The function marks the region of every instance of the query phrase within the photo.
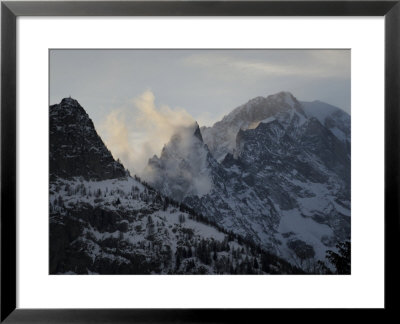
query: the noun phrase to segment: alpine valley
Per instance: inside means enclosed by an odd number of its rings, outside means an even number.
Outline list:
[[[350,116],[340,109],[322,102],[300,102],[289,92],[282,92],[266,97],[258,97],[235,109],[211,127],[201,127],[196,123],[178,129],[161,151],[160,155],[151,157],[145,170],[138,175],[131,176],[119,160],[115,160],[97,133],[93,123],[81,105],[72,98],[64,98],[60,104],[50,106],[49,116],[50,120],[50,274],[273,274],[322,273],[319,260],[325,262],[327,250],[336,251],[336,244],[350,239],[350,170],[351,158],[350,135]]]

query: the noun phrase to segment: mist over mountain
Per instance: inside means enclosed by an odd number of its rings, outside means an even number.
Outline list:
[[[312,267],[316,260],[324,259],[326,251],[333,248],[337,243],[350,238],[350,167],[351,163],[350,138],[350,116],[338,108],[318,101],[310,102],[300,102],[291,93],[282,92],[266,97],[257,97],[240,106],[211,127],[199,128],[195,125],[184,130],[179,130],[163,148],[160,157],[154,156],[149,161],[145,176],[149,183],[166,195],[183,203],[203,214],[220,226],[239,235],[305,269]]]
[[[150,159],[147,167],[144,172],[146,179],[162,191],[166,195],[172,197],[178,201],[182,201],[185,195],[194,195],[201,196],[208,193],[212,187],[210,171],[211,171],[210,165],[213,159],[210,153],[204,143],[202,137],[198,124],[196,123],[187,127],[181,127],[171,138],[171,140],[163,148],[159,159],[156,155]]]
[[[236,137],[240,129],[250,129],[254,128],[262,121],[277,114],[281,115],[286,112],[292,112],[304,117],[304,112],[298,101],[289,92],[283,92],[265,97],[257,97],[238,107],[226,116],[220,121],[216,123],[211,127],[202,127],[201,131],[205,142],[214,156],[218,161],[222,160],[228,152],[232,153],[236,146]]]
[[[154,182],[163,190],[157,190],[136,176],[132,177],[120,162],[115,160],[98,135],[92,121],[77,101],[71,98],[64,98],[60,104],[49,106],[50,132],[49,158],[50,162],[49,202],[50,248],[49,274],[250,274],[303,273],[303,271],[255,243],[217,224],[211,217],[191,208],[182,202],[188,193],[195,198],[210,193],[216,175],[214,171],[219,165],[208,151],[197,124],[180,130],[165,147],[160,159],[153,157],[149,164],[155,170],[165,170],[159,177],[168,179],[164,188],[154,173]]]

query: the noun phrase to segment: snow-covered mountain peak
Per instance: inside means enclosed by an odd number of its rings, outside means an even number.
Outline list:
[[[75,177],[81,177],[88,180],[92,179],[103,180],[112,178],[125,177],[127,174],[122,164],[114,160],[110,152],[106,147],[96,131],[93,123],[81,105],[75,100],[71,98],[65,98],[58,104],[50,106],[49,116],[50,126],[50,174],[51,178],[60,177],[67,179]]]
[[[222,161],[227,153],[232,153],[235,147],[236,140],[236,136],[239,130],[253,129],[257,127],[260,122],[268,122],[275,118],[283,124],[290,125],[294,119],[299,123],[303,123],[307,117],[300,103],[290,92],[283,91],[264,97],[260,96],[250,100],[245,104],[238,107],[220,121],[216,123],[211,127],[206,127],[202,128],[202,133],[204,141],[209,147],[211,152],[218,161]]]
[[[209,192],[212,188],[212,184],[209,178],[209,167],[212,157],[207,147],[203,142],[202,135],[198,123],[196,122],[188,126],[179,128],[172,136],[170,140],[163,148],[161,152],[160,157],[154,156],[149,161],[144,173],[144,178],[158,188],[161,188],[163,192],[177,200],[182,200],[187,194],[201,196]]]
[[[345,143],[348,147],[349,155],[350,153],[350,147],[351,125],[351,119],[349,114],[343,110],[339,108],[318,100],[310,102],[301,102],[303,109],[307,114],[307,115],[312,116],[319,120],[320,123],[326,127],[341,141]]]
[[[201,133],[200,128],[197,122],[195,122],[195,130],[193,134],[196,137],[202,142],[203,142],[203,138]]]
[[[340,113],[344,115],[348,115],[348,114],[339,108],[318,100],[317,100],[310,102],[302,101],[301,104],[302,105],[305,112],[310,115],[316,117],[323,125],[324,123],[326,118],[331,115],[335,113]]]
[[[276,101],[278,102],[287,104],[293,107],[297,102],[297,100],[293,95],[292,93],[286,91],[283,91],[267,96],[267,99]]]
[[[186,154],[187,150],[191,150],[195,146],[203,147],[203,139],[201,133],[200,128],[197,122],[195,122],[187,126],[183,126],[176,129],[169,142],[166,144],[164,146],[161,153],[161,159],[163,155],[173,153],[174,155],[183,157]]]

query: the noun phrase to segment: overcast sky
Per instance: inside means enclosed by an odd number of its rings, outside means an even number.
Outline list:
[[[99,133],[115,157],[119,157],[131,168],[142,167],[143,161],[134,161],[139,155],[157,154],[175,126],[195,119],[201,125],[211,125],[238,106],[257,96],[265,96],[281,91],[289,91],[299,100],[307,101],[320,100],[341,108],[350,114],[350,50],[50,50],[50,104],[59,103],[62,98],[70,96],[78,100],[92,119]]]

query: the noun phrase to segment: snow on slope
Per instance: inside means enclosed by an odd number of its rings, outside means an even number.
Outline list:
[[[338,108],[324,104],[315,104],[308,110],[290,93],[282,92],[265,98],[258,97],[235,109],[212,127],[201,129],[204,141],[207,145],[204,149],[212,152],[208,160],[209,174],[213,184],[211,191],[204,195],[181,191],[179,198],[194,209],[206,214],[223,227],[248,238],[281,255],[298,266],[305,260],[299,260],[306,255],[309,262],[324,258],[327,249],[332,249],[336,243],[350,236],[350,117]],[[159,183],[173,185],[181,180],[172,177],[166,178],[160,173]],[[172,193],[164,191],[163,186],[153,182],[156,187],[167,195]],[[321,112],[325,107],[327,111]]]
[[[59,178],[50,184],[50,273],[57,274],[240,274],[290,273],[297,270],[276,257],[244,243],[239,238],[197,219],[198,216],[182,209],[180,205],[168,201],[157,192],[132,178],[114,179],[102,181],[86,181],[80,178],[66,180]]]
[[[312,116],[316,118],[325,126],[340,140],[345,142],[346,140],[350,145],[350,138],[351,122],[350,115],[339,108],[320,101],[315,101],[311,102],[300,102],[303,108],[307,115]]]

